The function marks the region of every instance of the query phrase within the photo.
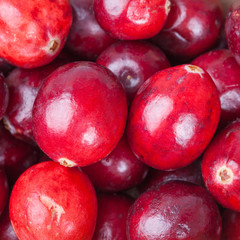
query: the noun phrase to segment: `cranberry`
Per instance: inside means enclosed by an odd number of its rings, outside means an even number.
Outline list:
[[[10,73],[6,79],[6,82],[9,88],[9,95],[10,95],[8,107],[6,113],[4,117],[4,123],[6,127],[11,133],[13,135],[18,138],[26,141],[30,143],[35,143],[32,128],[32,112],[33,104],[37,95],[39,89],[46,77],[51,73],[58,67],[67,62],[64,58],[64,60],[60,59],[61,60],[56,60],[49,64],[42,67],[31,69],[16,68]]]
[[[227,123],[232,121],[236,119],[236,117],[240,117],[240,83],[239,79],[240,73],[240,69],[238,64],[232,55],[230,51],[226,49],[211,51],[200,56],[195,59],[192,64],[196,65],[202,68],[208,72],[213,80],[218,90],[221,104],[221,112],[220,123],[221,127],[226,126]]]
[[[208,147],[206,151],[203,156],[202,165],[202,172],[203,176],[206,186],[211,193],[214,197],[223,207],[231,209],[236,211],[240,211],[240,157],[240,150],[239,146],[240,142],[240,119],[227,126],[228,127],[224,129],[217,135],[215,137]]]
[[[67,43],[67,47],[74,53],[78,55],[83,58],[91,60],[95,60],[102,51],[111,44],[116,41],[102,29],[96,20],[94,15],[93,6],[93,0],[72,0],[70,1],[73,11],[73,21],[68,37]]]
[[[133,199],[124,195],[118,194],[119,195],[107,194],[98,194],[98,214],[96,227],[94,235],[92,240],[109,240],[116,239],[127,240],[126,231],[126,224],[128,211],[130,207],[133,203]]]
[[[67,168],[55,162],[50,161],[37,164],[26,170],[20,177],[15,184],[11,194],[9,208],[10,218],[15,232],[19,239],[23,240],[36,239],[34,240],[51,239],[62,239],[67,240],[84,239],[88,240],[92,239],[96,222],[97,212],[97,201],[94,189],[88,178],[77,168]]]
[[[9,211],[8,207],[6,207],[3,213],[0,218],[0,239],[3,240],[18,240],[18,239],[12,227],[12,225],[10,221],[9,215]]]
[[[113,37],[124,40],[129,40],[146,39],[152,37],[158,33],[162,28],[167,18],[170,8],[170,0],[145,0],[141,1],[137,0],[94,0],[94,9],[96,18],[102,28],[106,31],[110,33]]]
[[[160,33],[152,40],[156,43],[172,58],[177,59],[183,62],[195,57],[200,54],[214,46],[220,32],[223,21],[222,13],[220,5],[218,0],[171,0],[171,9],[166,23]]]
[[[0,167],[3,167],[5,170],[10,184],[12,185],[20,175],[21,173],[31,166],[37,162],[38,158],[38,153],[37,148],[31,145],[17,139],[13,136],[10,133],[10,132],[5,129],[1,123],[0,125]]]
[[[57,56],[65,44],[72,20],[71,8],[68,0],[55,1],[49,0],[31,0],[33,1],[25,0],[18,1],[10,0],[2,0],[0,6],[0,56],[15,65],[26,68],[31,68],[41,66],[50,62]]]
[[[219,240],[221,232],[221,217],[217,206],[212,196],[202,187],[187,182],[175,181],[170,181],[150,189],[141,195],[135,202],[130,209],[128,217],[127,231],[128,239],[131,240],[161,240],[159,239],[170,240],[180,239],[187,240],[200,240],[204,239],[211,240]]]
[[[100,55],[97,60],[97,63],[102,65],[106,67],[112,71],[118,78],[122,84],[127,94],[129,102],[131,102],[142,83],[158,71],[171,66],[165,55],[159,48],[152,44],[147,42],[141,41],[120,41],[110,46],[104,51]]]
[[[3,59],[1,57],[0,60],[0,72],[6,77],[8,74],[14,67]]]
[[[7,177],[4,170],[0,168],[0,215],[1,215],[3,211],[6,206],[8,199],[9,188],[8,187],[8,182]]]
[[[90,179],[93,183],[96,188],[102,191],[112,191],[114,192],[123,190],[128,189],[137,185],[141,183],[147,175],[148,167],[136,158],[136,157],[132,152],[127,142],[126,136],[124,135],[119,142],[115,149],[104,159],[96,163],[83,168],[83,171],[88,175]]]
[[[106,157],[115,147],[123,134],[126,122],[127,112],[127,104],[126,95],[120,83],[118,83],[116,78],[109,70],[91,62],[75,62],[63,66],[54,71],[45,81],[40,89],[34,104],[33,113],[33,128],[35,139],[42,150],[53,160],[57,161],[66,166],[86,166]]]
[[[186,166],[192,162],[201,155],[212,138],[218,125],[220,114],[220,103],[218,93],[216,87],[208,74],[202,69],[193,65],[181,65],[160,71],[147,80],[140,88],[135,97],[130,110],[128,126],[128,137],[130,146],[135,154],[145,163],[155,168],[162,170],[171,170]]]
[[[141,192],[143,192],[152,187],[167,181],[178,180],[190,182],[204,187],[204,182],[202,177],[201,166],[201,160],[200,158],[196,160],[191,164],[185,167],[172,171],[163,171],[155,169],[150,169],[146,179],[143,182],[139,188],[140,188]]]
[[[3,116],[5,113],[7,109],[9,101],[9,91],[8,87],[5,82],[4,78],[0,73],[0,121],[3,117]]]
[[[240,221],[240,213],[238,212],[227,209],[225,209],[222,216],[222,224],[223,222],[222,231],[222,240],[239,240],[240,238],[240,231],[239,227]]]

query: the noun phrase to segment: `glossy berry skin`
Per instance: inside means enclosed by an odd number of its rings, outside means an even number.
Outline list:
[[[126,92],[129,102],[133,102],[132,101],[136,93],[139,88],[143,83],[145,81],[155,73],[165,68],[170,67],[170,64],[164,53],[157,47],[149,42],[139,41],[120,41],[110,46],[101,53],[97,60],[97,63],[106,67],[112,71],[116,75],[123,86]]]
[[[6,82],[9,89],[9,102],[7,110],[4,117],[4,124],[6,128],[10,131],[12,135],[22,140],[35,144],[35,140],[33,135],[32,126],[32,113],[33,105],[37,95],[39,89],[46,77],[52,73],[55,69],[67,61],[63,60],[55,60],[49,64],[42,67],[30,69],[16,68],[11,72],[6,79]]]
[[[213,136],[218,124],[220,115],[220,103],[218,93],[216,87],[208,74],[202,69],[193,65],[180,65],[175,67],[170,68],[160,71],[147,80],[140,88],[135,97],[130,110],[129,119],[127,128],[129,144],[132,150],[139,159],[154,168],[161,170],[172,170],[186,166],[199,157],[207,146]]]
[[[196,65],[202,68],[208,72],[215,84],[218,90],[221,104],[221,112],[220,123],[221,127],[226,126],[230,122],[234,120],[238,117],[240,117],[240,83],[239,79],[240,73],[240,69],[238,64],[228,49],[217,50],[211,51],[200,56],[195,59],[192,64]]]
[[[150,0],[152,1],[145,0],[141,1],[135,0],[114,0],[116,1],[108,0],[94,0],[94,10],[96,18],[102,28],[112,36],[118,39],[125,40],[134,40],[145,39],[150,38],[157,34],[162,28],[167,18],[171,5],[169,0]]]
[[[87,176],[81,172],[78,168],[67,168],[52,161],[37,164],[25,171],[20,177],[15,184],[10,197],[9,212],[12,225],[15,232],[19,239],[23,240],[62,239],[71,240],[82,239],[91,240],[93,234],[96,222],[97,212],[97,201],[95,191]]]
[[[158,35],[154,38],[154,42],[158,44],[165,53],[175,59],[177,58],[179,62],[187,61],[193,58],[214,46],[220,33],[221,28],[223,21],[222,13],[220,5],[218,0],[194,0],[190,1],[186,0],[171,0],[171,9],[166,23],[163,28]]]
[[[207,149],[203,156],[202,165],[202,170],[203,178],[207,188],[214,197],[218,203],[220,203],[223,207],[231,209],[236,211],[240,211],[240,169],[240,150],[239,146],[240,140],[240,121],[238,120],[229,125],[224,129],[217,135],[215,137]]]
[[[9,102],[9,90],[7,84],[6,85],[4,77],[0,74],[0,120],[2,119],[7,109]]]
[[[63,66],[54,71],[45,81],[40,89],[34,104],[33,113],[33,129],[35,138],[39,146],[52,160],[57,161],[66,166],[86,166],[106,157],[115,147],[123,134],[125,128],[127,113],[127,104],[126,95],[121,85],[110,71],[92,62],[75,62]]]
[[[97,222],[94,235],[92,240],[109,240],[116,239],[127,240],[126,231],[126,225],[127,217],[129,209],[133,203],[133,199],[124,195],[120,194],[116,195],[117,194],[107,194],[99,193],[98,196],[98,213]]]
[[[4,169],[0,168],[0,215],[1,215],[3,211],[7,204],[9,191],[7,176],[6,175]]]
[[[148,166],[139,161],[133,153],[130,148],[127,141],[126,135],[124,135],[119,142],[113,151],[104,159],[98,162],[83,168],[82,169],[88,176],[96,188],[102,191],[110,191],[115,192],[128,189],[138,185],[143,181],[147,174],[148,170]]]
[[[1,123],[0,125],[0,167],[4,168],[8,178],[9,183],[12,185],[20,175],[23,172],[28,168],[37,162],[38,158],[38,153],[37,148],[33,146],[15,138],[15,137],[10,134],[10,132],[5,129]]]
[[[148,173],[147,177],[140,186],[139,188],[141,192],[143,192],[152,187],[163,183],[164,182],[176,180],[190,182],[203,187],[205,186],[204,183],[202,176],[201,167],[201,159],[197,159],[191,164],[185,167],[177,169],[178,170],[168,171],[163,171],[155,169],[150,169]]]
[[[3,240],[18,240],[18,239],[12,227],[9,216],[9,211],[8,206],[7,206],[4,211],[0,217],[0,239]]]
[[[41,1],[35,0],[32,1],[24,0],[20,2],[17,0],[2,0],[0,4],[0,33],[1,37],[0,44],[0,56],[14,65],[25,68],[31,68],[44,65],[52,61],[60,52],[64,45],[72,22],[72,14],[70,5],[68,0],[45,0]]]
[[[96,20],[93,9],[93,0],[71,0],[70,3],[72,7],[73,11],[73,21],[68,37],[67,43],[67,47],[75,54],[84,59],[95,60],[102,51],[117,40],[114,39],[102,29]]]
[[[210,240],[219,240],[221,232],[221,217],[217,206],[212,196],[203,188],[191,183],[179,181],[171,181],[150,189],[141,195],[130,208],[127,223],[127,232],[128,240],[176,240],[180,239],[187,240],[201,240],[205,239]]]
[[[233,2],[230,8],[226,17],[225,26],[225,33],[229,49],[235,58],[238,63],[239,65],[240,63],[240,48],[239,39],[240,39],[239,35],[240,31],[239,32],[240,26],[240,18],[239,14],[240,8],[240,0],[237,0]]]
[[[222,222],[223,226],[222,227],[222,235],[221,240],[240,240],[240,231],[239,227],[240,221],[240,213],[238,212],[227,209],[225,209],[222,215]]]

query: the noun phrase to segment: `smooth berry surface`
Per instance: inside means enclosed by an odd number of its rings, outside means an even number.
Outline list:
[[[209,75],[202,69],[193,65],[181,65],[170,68],[160,71],[147,80],[140,88],[135,97],[130,110],[127,129],[129,143],[131,148],[138,158],[152,167],[162,170],[171,170],[186,166],[191,163],[202,154],[205,149],[212,138],[218,125],[220,114],[220,103],[217,89]]]
[[[228,49],[217,50],[211,51],[200,56],[193,60],[192,64],[196,65],[202,68],[208,72],[215,84],[218,90],[221,104],[221,110],[220,123],[221,127],[226,126],[226,124],[234,120],[238,117],[240,117],[240,80],[239,82],[240,70],[239,65]]]
[[[146,39],[152,37],[158,33],[162,28],[166,21],[170,8],[171,4],[169,0],[144,0],[140,1],[136,0],[94,0],[94,9],[96,18],[102,28],[106,31],[112,36],[118,39],[125,40],[131,40]]]
[[[206,186],[210,192],[214,197],[218,203],[220,203],[223,207],[231,209],[236,211],[240,211],[240,156],[240,146],[239,148],[240,140],[240,121],[238,120],[229,125],[224,129],[217,135],[215,137],[207,149],[203,156],[202,165],[202,172],[204,180]]]
[[[157,47],[149,42],[139,41],[120,41],[110,46],[101,53],[97,60],[97,63],[106,67],[112,71],[116,75],[123,86],[125,90],[128,97],[129,102],[133,102],[132,101],[136,93],[139,88],[143,83],[145,81],[155,73],[160,70],[171,66],[164,53]]]
[[[4,116],[4,123],[5,125],[11,133],[13,135],[18,138],[26,141],[31,143],[35,143],[32,128],[32,113],[33,105],[37,95],[38,91],[46,77],[51,73],[58,67],[62,65],[65,60],[56,60],[51,63],[42,67],[30,69],[16,68],[7,76],[6,81],[7,85],[9,89],[9,102],[7,110]]]
[[[0,36],[1,34],[0,43],[0,56],[14,65],[26,68],[31,68],[44,65],[52,61],[59,53],[65,44],[72,21],[72,14],[70,5],[68,0],[40,0],[42,1],[34,0],[31,1],[25,0],[20,1],[16,0],[2,0],[0,4]]]
[[[1,215],[3,211],[7,204],[9,192],[9,189],[7,177],[5,173],[4,169],[0,168],[0,215]]]
[[[102,51],[117,40],[114,39],[102,29],[98,23],[95,18],[93,7],[93,0],[71,0],[70,3],[72,7],[73,11],[73,20],[68,37],[67,43],[67,47],[75,54],[82,58],[91,60],[95,60]]]
[[[7,85],[3,76],[1,74],[0,77],[0,120],[2,119],[7,109],[9,102],[9,89]]]
[[[44,82],[38,93],[33,110],[33,130],[36,141],[41,149],[53,160],[61,163],[66,166],[86,166],[106,157],[115,147],[122,136],[124,132],[127,115],[127,104],[126,95],[121,85],[111,71],[93,62],[75,62],[63,66],[54,71]]]
[[[149,168],[145,164],[138,160],[131,150],[128,144],[127,139],[125,134],[119,142],[115,148],[107,157],[100,161],[91,165],[81,168],[88,176],[93,183],[96,188],[102,191],[111,191],[115,192],[131,188],[138,185],[143,181],[147,174]]]
[[[98,196],[98,214],[96,226],[94,235],[92,240],[113,240],[111,239],[127,240],[126,231],[126,227],[127,217],[129,209],[133,203],[133,199],[124,195],[120,194],[116,195],[117,194],[107,194],[99,193]]]
[[[239,37],[240,31],[240,14],[239,16],[240,8],[240,0],[237,0],[232,3],[231,8],[230,8],[226,17],[225,26],[225,33],[229,49],[235,58],[239,65],[240,63],[240,35]]]
[[[158,35],[154,38],[154,42],[158,44],[168,55],[180,62],[187,61],[192,58],[200,54],[214,46],[218,38],[223,22],[223,18],[221,9],[220,4],[218,0],[194,0],[190,1],[186,0],[171,0],[171,9],[166,23],[163,28]]]
[[[17,181],[11,193],[9,208],[10,219],[14,230],[19,239],[24,240],[28,240],[33,239],[37,240],[48,239],[57,239],[73,240],[80,239],[91,240],[93,235],[96,222],[97,212],[97,201],[95,191],[87,176],[81,172],[78,168],[67,168],[52,161],[37,164],[24,172]]]
[[[217,206],[212,196],[203,188],[191,183],[179,181],[172,181],[151,189],[142,194],[133,204],[129,211],[127,226],[127,232],[128,240],[176,240],[180,239],[187,240],[201,240],[205,239],[210,240],[219,240],[221,232],[221,217]]]

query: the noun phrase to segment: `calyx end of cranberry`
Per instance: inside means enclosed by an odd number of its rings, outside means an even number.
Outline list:
[[[167,0],[165,6],[165,11],[168,16],[168,12],[169,13],[171,8],[171,4],[170,0]]]
[[[217,172],[217,177],[218,181],[219,181],[223,184],[230,184],[233,180],[233,173],[231,169],[225,166],[222,166]]]
[[[51,39],[48,44],[48,49],[47,49],[49,53],[53,54],[57,52],[59,48],[60,44],[60,41],[57,39]]]
[[[74,162],[66,158],[61,158],[57,161],[63,166],[68,167],[75,167],[77,164]]]

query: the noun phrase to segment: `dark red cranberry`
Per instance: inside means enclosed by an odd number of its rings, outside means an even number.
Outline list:
[[[217,40],[222,26],[223,20],[220,4],[218,0],[171,0],[171,9],[166,23],[160,33],[152,40],[156,43],[172,58],[177,59],[181,62],[186,61],[193,58],[214,46]]]
[[[234,120],[238,117],[240,117],[240,83],[239,79],[240,73],[240,68],[238,64],[232,55],[230,51],[226,49],[211,51],[200,56],[195,59],[192,64],[196,65],[202,68],[208,72],[213,80],[218,90],[221,104],[221,109],[220,126],[226,126],[226,124]]]
[[[163,171],[151,168],[148,173],[147,177],[143,182],[139,188],[140,188],[141,192],[143,192],[152,187],[167,181],[178,180],[190,182],[200,186],[205,186],[204,183],[202,176],[201,167],[201,159],[199,158],[200,159],[196,160],[191,164],[185,167],[172,171]]]
[[[0,239],[3,240],[18,240],[18,239],[12,227],[12,225],[10,221],[9,215],[9,211],[8,207],[6,207],[3,213],[0,218]]]
[[[208,189],[217,201],[219,203],[224,207],[237,211],[240,211],[240,146],[240,120],[238,120],[229,125],[218,134],[209,145],[203,156],[202,165],[202,172],[205,184]]]
[[[97,222],[94,235],[92,240],[111,240],[116,239],[123,240],[127,240],[126,231],[126,223],[127,219],[128,211],[130,207],[133,203],[133,199],[124,195],[118,194],[119,195],[107,194],[98,194],[98,213]]]
[[[94,9],[96,18],[102,28],[106,31],[110,33],[113,37],[124,40],[131,40],[146,39],[152,37],[158,33],[162,28],[167,18],[170,8],[170,0],[147,0],[142,1],[136,0],[94,0]]]
[[[1,215],[3,211],[6,206],[8,199],[9,190],[7,177],[4,170],[1,167],[0,169],[0,215]]]
[[[115,192],[131,188],[139,184],[143,181],[146,176],[148,171],[148,167],[136,158],[136,157],[131,150],[129,146],[125,134],[119,142],[115,149],[104,159],[96,163],[83,168],[82,169],[89,177],[92,182],[96,188],[102,191],[111,191]]]
[[[218,125],[220,114],[220,103],[217,89],[209,75],[202,69],[193,65],[181,65],[160,71],[147,80],[140,88],[135,97],[130,110],[128,125],[128,138],[130,146],[134,153],[138,156],[140,160],[153,167],[162,170],[171,170],[186,166],[192,162],[201,155],[212,138]]]
[[[130,208],[127,223],[127,230],[128,240],[176,240],[180,239],[185,240],[201,240],[205,239],[210,240],[219,240],[221,232],[221,217],[217,206],[212,196],[203,188],[194,184],[182,181],[173,181],[157,186],[156,188],[152,188],[141,195]]]
[[[15,184],[10,197],[9,212],[11,221],[15,232],[19,239],[25,240],[35,239],[33,240],[54,239],[74,240],[78,239],[91,240],[93,235],[97,216],[97,201],[95,191],[87,176],[81,172],[78,168],[67,168],[53,161],[49,161],[37,164],[26,170],[19,178]]]
[[[11,134],[20,139],[26,141],[30,143],[35,143],[32,128],[32,114],[33,104],[37,95],[39,89],[46,77],[51,73],[58,67],[62,65],[67,62],[67,59],[60,59],[42,67],[31,69],[16,68],[10,73],[6,79],[6,82],[9,88],[9,102],[8,107],[6,113],[4,117],[4,122],[5,126],[11,133]]]
[[[0,166],[4,168],[6,172],[9,182],[12,185],[20,175],[21,173],[31,166],[36,163],[38,159],[38,155],[37,148],[20,140],[17,139],[13,136],[4,128],[2,124],[0,124]]]
[[[121,85],[111,71],[97,64],[90,62],[74,62],[61,67],[52,73],[45,81],[40,89],[34,104],[33,113],[33,129],[35,138],[40,148],[52,159],[66,166],[86,166],[106,157],[115,147],[123,134],[126,122],[127,114],[127,104],[126,95]]]
[[[122,84],[127,94],[129,102],[131,102],[142,83],[158,71],[171,66],[165,55],[159,48],[152,44],[147,42],[141,41],[120,41],[110,46],[104,51],[100,55],[97,60],[97,63],[102,65],[106,67],[112,71],[118,78]]]
[[[9,90],[7,84],[6,85],[4,77],[0,74],[0,121],[3,117],[3,116],[5,113],[7,109],[9,102]]]
[[[240,0],[237,0],[232,3],[231,8],[230,8],[226,17],[225,26],[225,33],[229,49],[235,58],[238,63],[240,64],[240,43],[239,45],[240,39],[240,35],[239,37],[240,31]]]
[[[222,235],[221,240],[239,240],[240,238],[240,230],[239,226],[240,222],[240,213],[238,212],[227,209],[225,209],[222,215]]]
[[[73,11],[73,22],[69,33],[67,42],[67,46],[73,53],[78,55],[84,59],[95,60],[102,51],[107,47],[112,44],[115,40],[101,28],[95,18],[93,8],[93,0],[72,0],[70,1]]]

